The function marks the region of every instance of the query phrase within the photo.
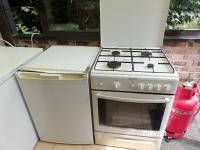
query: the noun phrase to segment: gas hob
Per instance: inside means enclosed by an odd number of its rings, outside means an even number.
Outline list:
[[[92,89],[97,90],[115,91],[136,92],[148,93],[169,94],[174,94],[178,83],[178,75],[177,73],[161,49],[157,48],[102,48],[96,61],[91,72],[91,85]]]
[[[103,48],[99,56],[95,66],[94,70],[103,71],[124,72],[134,72],[155,73],[170,73],[170,74],[174,73],[174,69],[164,54],[161,49],[131,49],[133,48],[127,49],[107,49]]]

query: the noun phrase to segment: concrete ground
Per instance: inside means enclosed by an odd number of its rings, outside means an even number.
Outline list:
[[[160,150],[200,150],[200,112],[199,112],[196,117],[195,117],[186,134],[184,138],[173,140],[168,143],[163,140],[162,145]],[[39,141],[34,149],[35,150],[122,150],[121,148],[117,148],[105,146],[93,145],[71,145],[56,144],[52,143],[43,142]],[[127,150],[129,149],[125,149],[123,150]],[[148,150],[148,149],[149,148],[145,149]]]
[[[192,123],[189,128],[184,137],[180,139],[173,140],[168,143],[163,140],[161,148],[161,150],[200,150],[200,112],[199,112],[192,122]]]

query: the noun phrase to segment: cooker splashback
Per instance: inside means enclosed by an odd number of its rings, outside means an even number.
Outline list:
[[[100,0],[101,20],[101,46],[104,47],[162,47],[164,34],[168,12],[170,0]]]

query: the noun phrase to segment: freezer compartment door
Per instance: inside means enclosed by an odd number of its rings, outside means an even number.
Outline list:
[[[70,77],[60,80],[60,75],[59,77],[55,74],[48,76],[44,75],[45,79],[41,79],[41,75],[37,76],[39,74],[33,76],[31,75],[28,77],[23,74],[18,73],[16,76],[24,96],[26,102],[31,114],[38,133],[41,140],[49,142],[61,143],[70,144],[93,144],[93,134],[92,127],[91,112],[89,91],[88,78],[85,77],[81,78],[74,78]]]

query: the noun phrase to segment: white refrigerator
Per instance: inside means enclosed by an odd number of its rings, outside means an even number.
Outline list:
[[[21,66],[23,64],[27,63],[35,57],[42,53],[42,49],[35,48],[9,47],[0,47],[0,150],[32,150],[38,140],[36,132],[34,128],[30,117],[25,105],[24,100],[19,88],[15,79],[14,74]]]
[[[22,67],[21,71],[16,74],[17,79],[21,88],[30,112],[39,135],[40,140],[50,142],[70,144],[94,144],[93,136],[93,132],[91,114],[91,108],[89,88],[89,73],[98,52],[100,48],[96,47],[76,46],[52,46],[37,58]]]

